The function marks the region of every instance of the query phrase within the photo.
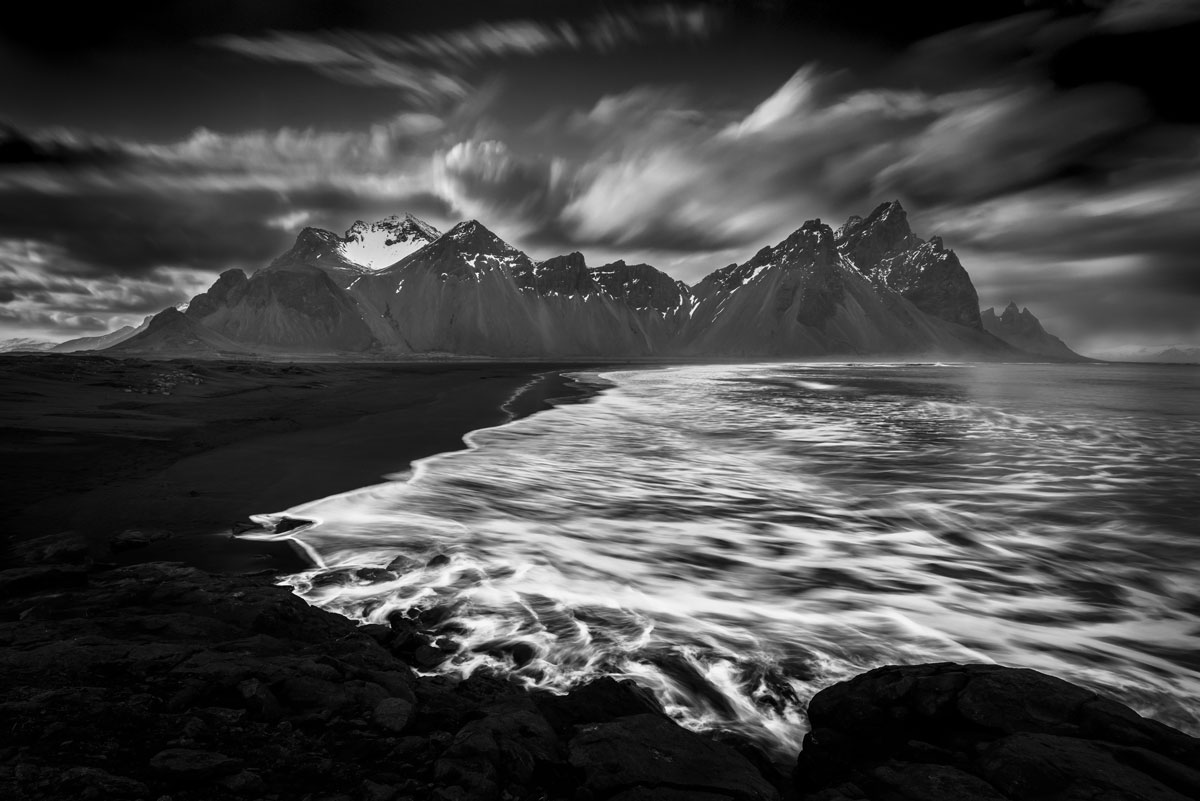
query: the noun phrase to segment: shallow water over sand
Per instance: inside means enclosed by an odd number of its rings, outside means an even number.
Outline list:
[[[308,601],[353,617],[382,623],[391,610],[439,607],[444,640],[459,652],[442,670],[465,673],[487,664],[532,685],[561,689],[602,673],[632,677],[652,688],[685,725],[743,731],[783,756],[799,748],[807,699],[820,688],[870,667],[893,662],[988,661],[1033,667],[1112,692],[1138,710],[1195,734],[1200,726],[1200,370],[1146,366],[954,365],[765,365],[668,368],[580,377],[609,387],[596,398],[470,435],[471,449],[427,459],[394,481],[288,510],[318,524],[294,534],[327,566],[289,579]],[[394,563],[393,576],[354,570]]]

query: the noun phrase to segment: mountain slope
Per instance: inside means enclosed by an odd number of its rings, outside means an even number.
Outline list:
[[[593,279],[609,296],[620,300],[636,309],[653,310],[665,316],[685,316],[690,313],[692,292],[686,285],[673,279],[668,275],[647,264],[628,265],[622,259],[596,268],[591,271]]]
[[[148,327],[152,316],[147,316],[139,326],[124,326],[107,334],[90,337],[83,337],[65,341],[54,346],[51,350],[55,352],[75,352],[105,349],[128,339],[143,331]]]
[[[1074,352],[1059,338],[1045,331],[1040,322],[1027,308],[1019,310],[1015,303],[1011,301],[1001,314],[997,315],[993,307],[981,313],[982,324],[985,330],[1014,347],[1032,354],[1068,361],[1085,361],[1086,358]]]
[[[172,306],[150,319],[143,331],[106,349],[106,353],[117,355],[199,356],[211,358],[234,355],[249,355],[255,351],[205,327]]]
[[[371,318],[382,321],[390,332],[378,334],[386,347],[399,353],[440,353],[517,357],[639,355],[650,354],[667,336],[660,323],[609,297],[593,279],[579,253],[535,263],[475,220],[461,223],[432,243],[390,267],[355,282],[349,289]]]
[[[870,354],[962,353],[974,350],[995,354],[1008,349],[984,333],[929,316],[884,283],[869,280],[840,252],[832,229],[818,220],[811,220],[775,247],[764,248],[748,261],[717,270],[693,288],[697,304],[684,330],[686,353],[734,356],[856,356]]]
[[[368,350],[377,343],[357,303],[322,269],[292,263],[287,269],[262,269],[249,278],[240,270],[227,270],[208,291],[195,297],[188,306],[186,316],[221,336],[247,345],[282,351],[357,352]]]
[[[936,236],[925,242],[914,235],[909,226],[906,213],[897,200],[877,207],[865,218],[851,216],[837,233],[837,245],[840,252],[866,276],[898,293],[924,312],[952,323],[982,329],[976,290],[954,251],[945,249],[941,238]]]

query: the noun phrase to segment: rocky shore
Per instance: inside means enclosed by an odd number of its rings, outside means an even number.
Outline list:
[[[10,799],[232,799],[384,801],[404,799],[536,799],[708,801],[786,799],[1158,799],[1176,801],[1200,797],[1200,741],[1148,720],[1112,701],[1040,673],[985,665],[935,665],[881,668],[820,692],[809,707],[813,728],[793,772],[777,769],[750,745],[692,733],[670,720],[651,696],[631,683],[602,678],[565,696],[531,693],[486,674],[460,680],[417,673],[431,648],[418,619],[397,615],[390,626],[363,626],[308,605],[266,574],[230,577],[162,561],[122,566],[90,562],[85,544],[53,539],[26,547],[27,565],[0,573],[0,795]]]

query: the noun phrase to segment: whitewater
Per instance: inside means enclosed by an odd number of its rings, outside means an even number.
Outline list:
[[[1196,735],[1200,727],[1200,369],[1138,365],[754,364],[575,373],[596,395],[467,436],[468,449],[424,459],[387,482],[260,517],[268,525],[286,516],[314,523],[276,536],[294,538],[320,566],[285,579],[308,602],[362,621],[381,623],[396,611],[434,621],[439,644],[454,655],[436,670],[461,676],[486,667],[536,689],[563,690],[601,675],[633,679],[654,692],[671,715],[691,729],[729,731],[751,738],[782,760],[794,755],[806,730],[805,705],[817,690],[877,665],[951,660],[992,662],[1038,669],[1112,695],[1144,714]]]

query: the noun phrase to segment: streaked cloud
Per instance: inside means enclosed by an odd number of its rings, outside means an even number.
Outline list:
[[[583,21],[519,19],[501,22],[484,22],[456,30],[403,36],[359,31],[337,31],[314,33],[278,31],[259,37],[228,35],[207,40],[213,45],[250,58],[307,67],[331,79],[347,83],[397,89],[413,103],[427,108],[464,99],[473,88],[465,69],[487,59],[538,55],[558,50],[608,52],[622,46],[657,39],[705,39],[716,30],[720,18],[711,6],[659,5],[617,13],[605,13]]]
[[[139,324],[146,316],[187,299],[211,283],[211,276],[207,272],[184,269],[158,268],[136,278],[115,275],[77,276],[56,274],[69,272],[70,255],[55,246],[36,242],[0,238],[0,321],[46,336],[81,335],[111,330],[121,326]]]

